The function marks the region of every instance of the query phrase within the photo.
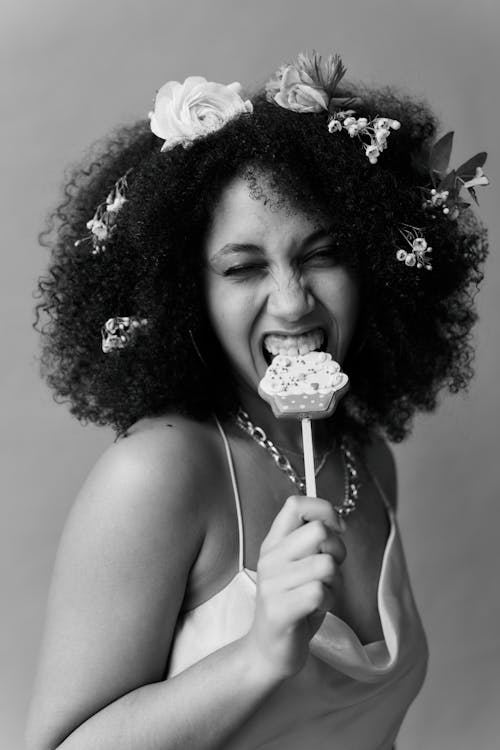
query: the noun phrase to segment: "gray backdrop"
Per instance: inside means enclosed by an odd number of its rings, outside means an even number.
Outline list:
[[[498,192],[499,45],[500,11],[495,0],[436,0],[364,2],[360,0],[253,0],[171,0],[84,0],[3,0],[0,39],[2,87],[2,266],[1,283],[3,364],[0,370],[3,420],[0,476],[4,482],[1,533],[1,661],[0,748],[21,749],[22,730],[41,632],[46,595],[58,537],[71,502],[95,460],[112,439],[111,430],[80,426],[63,407],[56,405],[36,374],[37,339],[31,328],[34,284],[46,261],[46,251],[37,248],[36,237],[46,210],[56,201],[63,168],[81,155],[88,144],[116,123],[146,115],[156,89],[167,80],[198,73],[214,81],[252,83],[265,80],[279,65],[304,48],[341,53],[351,76],[400,84],[427,97],[436,109],[446,130],[455,129],[454,166],[483,148],[490,152],[487,171],[494,185],[480,191],[480,214],[491,229],[492,253],[479,303],[481,318],[477,331],[477,375],[467,397],[445,397],[438,415],[419,418],[411,439],[395,448],[400,472],[400,518],[415,591],[430,642],[431,658],[428,680],[403,725],[398,750],[493,750],[500,734],[498,547],[498,382],[500,374],[498,338],[499,302],[494,290],[500,279]]]

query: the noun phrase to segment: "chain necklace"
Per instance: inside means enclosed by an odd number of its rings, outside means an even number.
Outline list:
[[[305,494],[305,478],[300,476],[292,466],[289,460],[266,435],[263,429],[253,424],[245,411],[240,406],[236,416],[236,422],[239,427],[250,436],[253,440],[270,454],[276,464],[298,488],[302,494]],[[344,496],[342,504],[333,507],[341,518],[345,518],[356,509],[356,503],[359,491],[359,483],[354,454],[347,445],[345,439],[340,440],[340,450],[342,458],[344,474]],[[316,477],[323,467],[328,456],[333,450],[335,443],[324,455],[315,472]]]

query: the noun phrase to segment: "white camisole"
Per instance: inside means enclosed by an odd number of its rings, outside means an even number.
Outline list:
[[[377,480],[373,478],[386,506],[390,521],[390,531],[383,558],[378,587],[378,606],[384,639],[363,645],[355,633],[343,620],[329,612],[310,643],[310,655],[303,669],[296,675],[283,682],[239,729],[223,750],[374,750],[390,750],[409,705],[418,693],[425,676],[428,654],[426,639],[412,594],[396,518]],[[244,567],[244,539],[241,507],[231,450],[222,426],[216,419],[225,446],[237,513],[239,538],[239,570],[230,582],[210,599],[190,610],[181,612],[176,626],[167,668],[167,678],[171,677],[248,632],[253,620],[256,592],[256,572]]]

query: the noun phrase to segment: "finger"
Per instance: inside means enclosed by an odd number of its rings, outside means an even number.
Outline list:
[[[266,614],[271,621],[280,626],[297,625],[297,621],[314,613],[324,613],[334,608],[335,604],[335,597],[331,588],[319,581],[312,581],[291,589],[275,594],[269,598]]]
[[[327,586],[318,581],[312,581],[296,588],[288,592],[288,606],[294,613],[297,618],[306,617],[316,612],[325,613],[334,607],[335,602],[332,590]]]
[[[319,581],[325,585],[332,587],[338,567],[333,557],[329,554],[316,554],[300,560],[294,561],[284,568],[280,575],[271,579],[263,584],[267,588],[277,592],[297,588],[313,581]]]
[[[338,533],[342,533],[345,529],[345,525],[333,508],[329,501],[321,498],[311,498],[304,496],[293,495],[288,497],[280,511],[273,522],[261,548],[262,552],[270,549],[296,529],[301,527],[306,522],[314,520],[320,520]]]
[[[324,501],[329,504],[332,511],[331,520],[325,519],[326,518],[321,519],[325,525],[329,527],[334,532],[339,534],[343,534],[346,530],[346,523],[340,515],[335,509],[329,501]],[[301,517],[303,521],[303,523],[307,523],[315,519],[314,515],[309,514],[307,510],[301,513]]]
[[[286,537],[265,553],[265,565],[277,568],[290,562],[311,556],[321,552],[331,555],[338,564],[342,564],[346,556],[346,547],[339,534],[333,533],[322,521],[316,520],[308,523],[293,531]]]

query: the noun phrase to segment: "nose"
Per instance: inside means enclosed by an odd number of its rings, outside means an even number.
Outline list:
[[[289,322],[296,322],[312,311],[314,307],[314,298],[310,290],[302,278],[295,274],[273,279],[273,286],[268,297],[268,313],[274,317]]]

